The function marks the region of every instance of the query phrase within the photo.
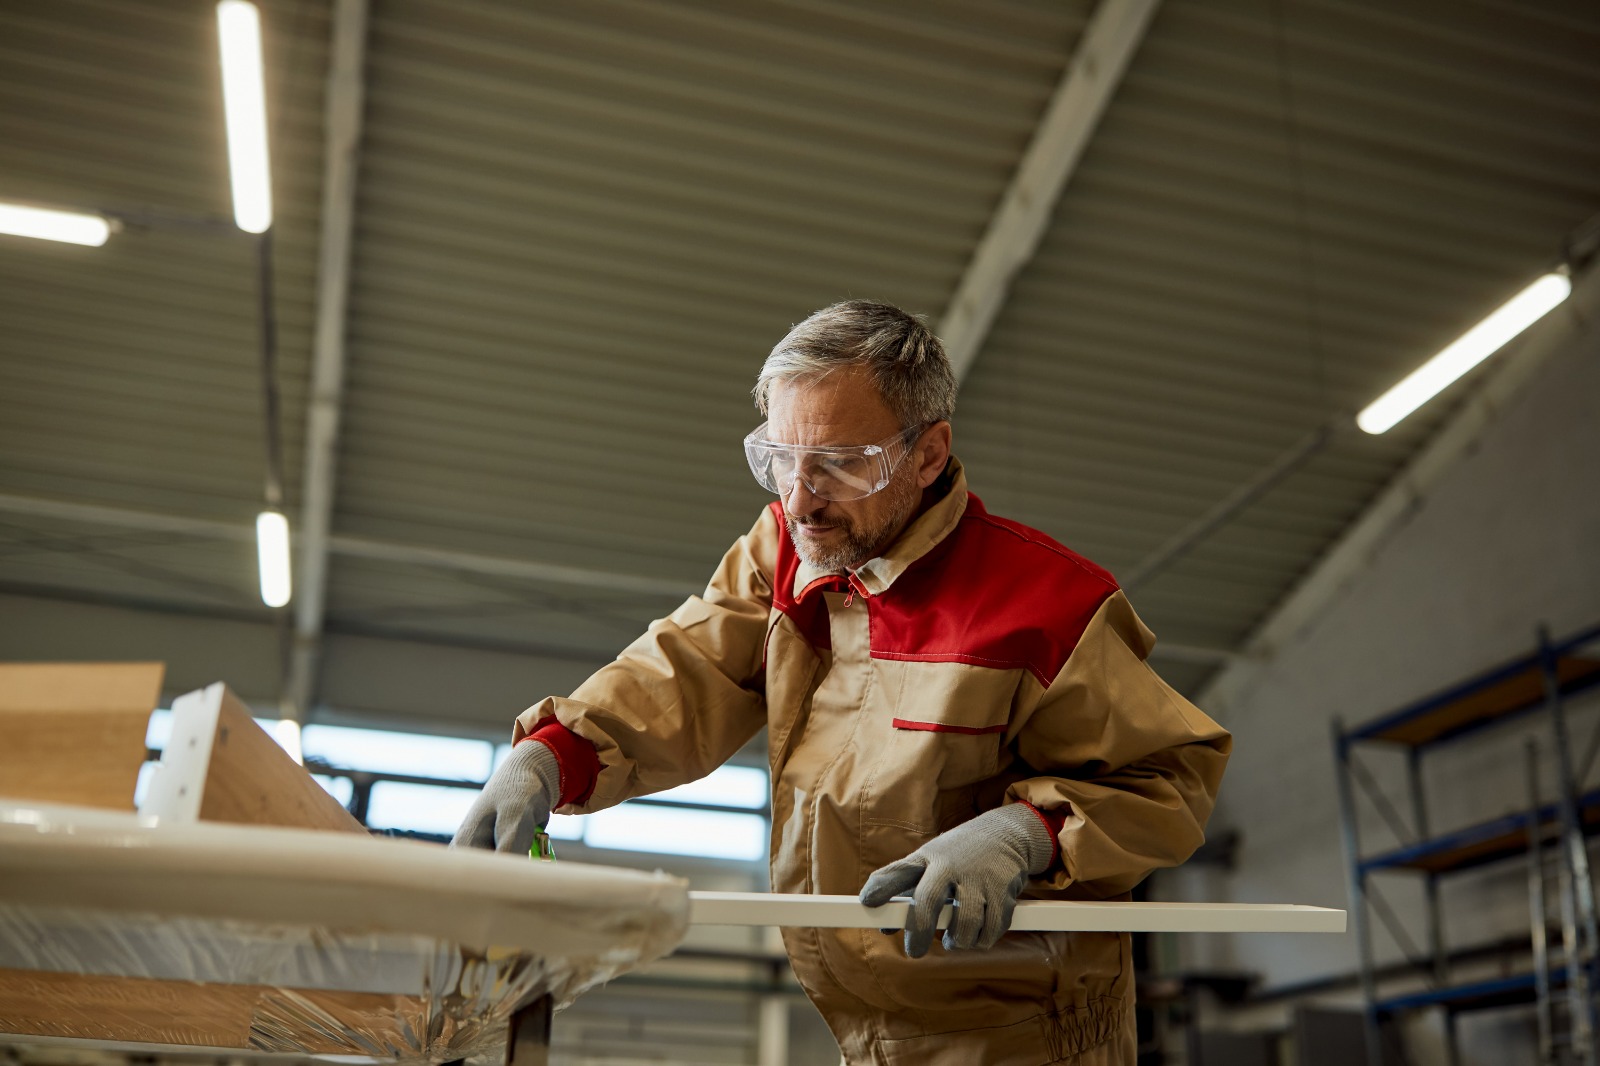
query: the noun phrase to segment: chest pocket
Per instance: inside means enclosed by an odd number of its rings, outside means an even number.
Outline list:
[[[894,752],[894,761],[902,763],[913,773],[931,776],[940,791],[970,786],[992,776],[999,770],[1004,734],[1008,727],[1009,705],[996,706],[938,707],[914,717],[895,716],[890,723],[890,745]]]
[[[973,669],[970,665],[874,659],[880,693],[893,695],[872,712],[871,740],[879,749],[863,813],[865,820],[933,833],[950,820],[969,817],[973,787],[996,776],[1008,759],[1005,754],[1017,680],[1011,671]]]

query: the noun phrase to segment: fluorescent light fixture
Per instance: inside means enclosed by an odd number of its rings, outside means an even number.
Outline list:
[[[273,224],[260,19],[258,8],[247,0],[221,0],[217,7],[224,97],[235,219],[239,228],[252,233],[263,233]]]
[[[263,511],[257,517],[257,533],[261,596],[264,603],[273,608],[283,607],[289,602],[291,595],[289,529],[286,517],[277,511]]]
[[[1358,427],[1370,434],[1384,433],[1479,364],[1566,299],[1571,292],[1571,281],[1565,274],[1551,273],[1544,275],[1362,410],[1357,417]]]
[[[300,723],[293,719],[286,718],[278,720],[270,731],[276,741],[294,760],[298,764],[304,765]]]
[[[98,247],[105,243],[110,233],[110,224],[105,218],[95,215],[0,203],[0,233]]]

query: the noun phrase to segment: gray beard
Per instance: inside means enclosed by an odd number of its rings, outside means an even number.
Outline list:
[[[853,570],[878,555],[889,546],[889,541],[901,528],[914,511],[921,494],[914,480],[911,476],[897,477],[882,491],[893,494],[894,505],[883,523],[870,529],[864,529],[852,524],[841,526],[844,537],[841,543],[827,548],[809,543],[797,530],[796,519],[785,516],[790,536],[800,558],[815,569],[827,572]]]

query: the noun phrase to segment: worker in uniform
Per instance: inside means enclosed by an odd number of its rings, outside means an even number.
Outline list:
[[[727,552],[709,584],[566,697],[545,698],[517,717],[512,751],[475,802],[453,843],[524,854],[551,812],[586,814],[704,777],[767,727],[772,796],[771,887],[781,893],[857,894],[868,907],[912,896],[902,938],[878,930],[790,928],[781,931],[794,972],[853,1066],[1134,1066],[1134,976],[1129,935],[1115,932],[1007,932],[1017,899],[1122,900],[1153,869],[1181,864],[1202,842],[1232,738],[1146,665],[1154,640],[1108,572],[1036,530],[987,512],[951,451],[955,377],[940,342],[919,320],[892,306],[853,300],[823,309],[793,328],[765,360],[754,393],[766,421],[744,440],[754,477],[778,497]],[[955,919],[940,938],[934,922],[951,900]]]

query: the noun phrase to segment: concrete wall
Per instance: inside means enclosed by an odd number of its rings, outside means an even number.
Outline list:
[[[1243,831],[1239,866],[1232,874],[1182,873],[1167,879],[1165,895],[1347,906],[1330,735],[1333,718],[1358,723],[1532,647],[1535,625],[1546,622],[1558,635],[1600,621],[1600,340],[1592,326],[1548,360],[1479,437],[1475,447],[1444,475],[1314,622],[1201,704],[1236,733],[1237,746],[1213,825]],[[1437,833],[1525,806],[1521,729],[1499,727],[1432,756],[1424,769]],[[1355,939],[1258,936],[1185,944],[1189,964],[1258,971],[1268,987],[1354,970]],[[1466,875],[1446,887],[1450,942],[1468,945],[1527,928],[1526,872],[1519,866]],[[1533,1059],[1521,1038],[1525,1015],[1473,1023],[1467,1061],[1507,1065]],[[1389,894],[1418,944],[1427,942],[1415,888],[1391,876]],[[1400,759],[1380,756],[1368,762],[1397,806],[1407,811]],[[1362,823],[1366,851],[1394,842],[1366,803]],[[1597,722],[1592,696],[1574,707],[1580,750]],[[1374,937],[1382,960],[1400,957],[1391,939],[1380,930]],[[1546,773],[1546,798],[1552,795],[1554,775]]]

